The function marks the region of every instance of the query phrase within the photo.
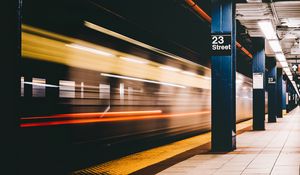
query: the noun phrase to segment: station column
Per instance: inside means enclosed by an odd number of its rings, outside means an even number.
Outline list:
[[[285,114],[287,111],[287,105],[286,107],[287,103],[287,96],[286,95],[287,93],[286,88],[287,90],[286,85],[287,87],[286,82],[285,80],[282,80],[282,105],[283,113]]]
[[[235,87],[236,71],[236,59],[235,34],[235,4],[233,0],[212,0],[212,23],[211,27],[212,39],[212,54],[211,58],[212,66],[212,127],[212,151],[220,152],[233,151],[236,147],[236,127],[235,123],[236,119],[236,91]]]
[[[278,98],[277,103],[277,116],[278,118],[282,118],[282,102],[283,96],[282,98],[283,94],[282,92],[283,86],[282,70],[282,68],[277,68],[277,100]]]
[[[268,77],[267,81],[268,85],[268,122],[276,122],[277,112],[276,108],[277,106],[277,90],[276,80],[277,76],[276,62],[275,58],[268,58],[268,69],[269,69],[268,73]]]
[[[252,63],[253,81],[253,130],[264,130],[265,128],[265,82],[265,53],[264,49],[265,45],[265,39],[261,37],[257,37],[252,39],[255,46],[255,51]]]
[[[287,87],[286,85],[287,89],[287,95],[286,99],[287,97],[287,102],[286,106],[287,110],[287,113],[291,111],[291,99],[292,93],[290,85],[288,81],[288,79],[286,83],[287,83]]]

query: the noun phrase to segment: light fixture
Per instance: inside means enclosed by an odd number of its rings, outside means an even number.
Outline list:
[[[149,62],[138,60],[133,58],[125,57],[120,56],[120,58],[126,61],[131,62],[137,63],[140,64],[146,64]]]
[[[286,61],[281,61],[283,62],[279,62],[282,67],[285,68],[283,67],[288,67],[288,65]]]
[[[284,67],[286,68],[283,68],[284,72],[287,72],[285,73],[290,72],[290,69],[288,67]]]
[[[283,53],[276,53],[275,55],[277,60],[280,62],[286,61],[286,59]]]
[[[268,40],[271,39],[277,39],[276,33],[271,22],[272,21],[259,21],[258,24],[261,30],[265,36],[267,40],[268,38]]]
[[[292,76],[292,73],[290,72],[285,72],[287,76]]]
[[[169,86],[177,87],[182,88],[187,88],[184,86],[171,83],[163,82],[156,81],[143,79],[139,78],[124,76],[112,74],[105,73],[101,73],[101,76],[103,76],[117,78],[123,79],[136,81],[145,82],[151,83],[164,85]]]
[[[93,48],[88,47],[76,44],[66,44],[67,47],[69,47],[81,50],[95,54],[101,55],[104,56],[110,56],[108,57],[116,56],[112,54],[104,51]]]
[[[289,68],[288,67],[283,69],[287,69],[283,71],[287,72],[285,73],[291,74],[291,72]]]
[[[180,71],[180,69],[168,66],[160,66],[159,68],[167,70],[176,72]]]
[[[278,40],[271,40],[270,39],[269,44],[273,51],[273,52],[277,53],[275,52],[282,52],[282,50],[280,44]]]

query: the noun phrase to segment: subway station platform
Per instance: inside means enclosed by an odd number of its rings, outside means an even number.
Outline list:
[[[237,136],[237,148],[234,152],[215,154],[217,153],[208,153],[196,155],[188,159],[166,169],[157,174],[161,175],[178,175],[185,174],[194,175],[198,174],[205,175],[215,174],[222,175],[235,175],[244,174],[250,175],[255,174],[266,175],[270,174],[275,175],[299,175],[300,157],[300,109],[297,108],[283,117],[278,119],[277,123],[266,123],[266,131],[247,131]]]
[[[9,166],[2,165],[1,174],[60,175],[70,174],[75,175],[107,174],[112,175],[159,175],[260,174],[282,174],[287,175],[300,174],[300,0],[278,0],[274,1],[258,0],[221,0],[203,1],[199,0],[127,1],[108,1],[92,0],[88,1],[54,0],[49,1],[29,0],[20,1],[16,0],[12,6],[14,13],[10,14],[13,25],[6,25],[8,40],[5,50],[9,56],[2,63],[5,86],[1,86],[3,94],[2,121],[4,137],[1,137],[4,152],[1,156]]]
[[[262,131],[252,131],[252,120],[248,120],[237,124],[237,149],[231,152],[217,153],[210,151],[211,147],[211,132],[206,133],[162,146],[137,153],[114,160],[73,172],[72,175],[87,174],[101,174],[105,173],[112,174],[128,174],[141,175],[145,174],[174,175],[181,175],[192,174],[197,175],[199,174],[204,175],[217,174],[221,175],[250,174],[267,174],[298,175],[300,163],[300,108],[296,108],[281,118],[277,118],[277,123],[268,123],[266,114],[266,128]]]

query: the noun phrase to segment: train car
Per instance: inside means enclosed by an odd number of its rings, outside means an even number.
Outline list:
[[[24,1],[24,22],[22,26],[22,53],[20,83],[20,100],[21,162],[22,170],[27,173],[35,174],[32,170],[39,174],[57,174],[57,172],[67,172],[142,150],[146,149],[205,132],[209,131],[211,126],[211,72],[209,68],[184,58],[99,25],[92,11],[100,10],[94,4],[90,6],[85,2],[78,1],[70,3],[63,1],[59,4],[71,11],[66,12],[60,8],[55,12],[50,10],[44,13],[39,7],[39,1]],[[252,80],[244,75],[236,73],[236,122],[243,121],[252,118]],[[47,4],[49,9],[55,9],[58,3],[50,0]],[[75,6],[85,9],[86,14],[75,13]],[[38,15],[46,13],[52,14],[41,20]]]
[[[210,69],[200,65],[196,66],[185,62],[175,65],[163,64],[134,55],[106,47],[23,24],[22,29],[22,66],[20,79],[21,83],[21,103],[20,126],[24,134],[24,143],[30,143],[32,149],[37,149],[34,145],[43,145],[51,151],[48,145],[73,145],[72,150],[82,150],[74,157],[97,155],[105,155],[102,161],[109,159],[114,150],[121,149],[124,153],[155,146],[210,130],[211,116],[211,98]],[[236,117],[237,122],[252,118],[252,80],[237,72],[236,87],[237,110]],[[93,153],[89,152],[89,147],[93,147]]]

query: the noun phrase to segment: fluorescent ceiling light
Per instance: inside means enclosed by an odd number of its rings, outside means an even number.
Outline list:
[[[265,36],[266,39],[277,39],[276,33],[271,22],[272,21],[259,21],[258,24],[261,30]]]
[[[67,47],[69,47],[85,51],[95,54],[106,56],[116,56],[112,54],[107,52],[92,48],[83,46],[82,45],[74,44],[66,44]]]
[[[198,75],[196,73],[187,71],[182,71],[183,74],[195,76]]]
[[[187,87],[184,86],[171,83],[163,82],[156,81],[143,79],[139,78],[125,76],[117,75],[113,74],[101,73],[101,76],[103,76],[117,78],[123,79],[136,81],[145,82],[151,83],[164,85],[176,87],[185,88]]]
[[[300,27],[300,19],[294,18],[286,18],[288,19],[284,19],[282,20],[283,24],[282,23],[283,26],[294,27]]]
[[[286,72],[284,73],[288,76],[292,76],[292,73],[290,72]]]
[[[283,68],[284,71],[287,72],[285,71],[290,71],[290,69],[288,68]]]
[[[180,71],[180,69],[168,66],[160,66],[159,68],[171,71],[175,71],[176,72]]]
[[[287,76],[292,76],[292,74],[290,73],[286,73]]]
[[[288,67],[288,65],[286,61],[282,61],[284,62],[278,62],[280,63],[282,67]]]
[[[283,69],[286,73],[291,71],[290,70],[287,66],[286,68],[283,68]]]
[[[149,62],[138,60],[133,58],[123,57],[121,56],[120,58],[126,61],[131,62],[132,62],[140,64],[146,64]]]
[[[281,46],[278,40],[271,40],[270,39],[269,44],[273,51],[273,52],[277,53],[275,52],[282,52]]]
[[[241,80],[236,80],[236,83],[239,84],[243,83],[243,81]]]
[[[286,61],[286,59],[283,53],[276,53],[275,55],[277,60],[280,62]]]

